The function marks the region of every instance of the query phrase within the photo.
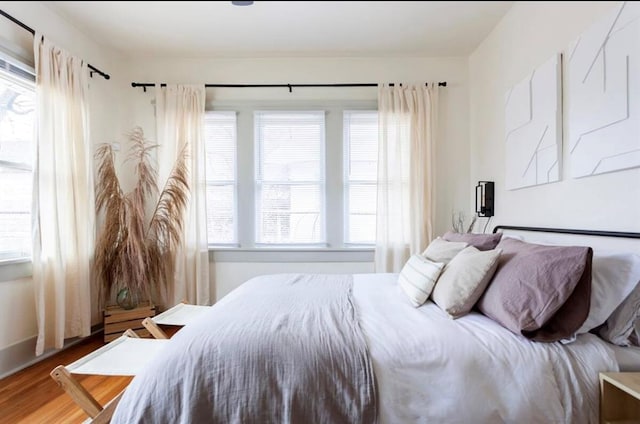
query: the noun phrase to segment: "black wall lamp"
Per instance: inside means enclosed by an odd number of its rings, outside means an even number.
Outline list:
[[[478,217],[490,217],[494,216],[494,181],[479,181],[476,187],[476,202],[475,206]]]

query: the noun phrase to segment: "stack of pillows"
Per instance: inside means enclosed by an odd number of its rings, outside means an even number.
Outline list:
[[[594,253],[590,247],[576,246],[554,246],[529,243],[510,237],[502,238],[502,234],[465,234],[449,232],[434,240],[421,255],[413,255],[407,262],[400,273],[398,283],[413,305],[417,307],[425,303],[429,298],[452,318],[458,318],[468,313],[474,308],[511,331],[536,341],[547,342],[560,341],[566,343],[573,341],[578,334],[592,332],[612,343],[624,346],[638,342],[635,327],[640,327],[640,256],[631,253],[601,252]]]

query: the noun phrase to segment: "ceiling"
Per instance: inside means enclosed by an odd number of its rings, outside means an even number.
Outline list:
[[[250,6],[235,6],[229,1],[50,1],[44,3],[81,31],[99,43],[116,49],[129,56],[202,57],[347,56],[464,56],[470,54],[489,33],[514,2],[505,1],[256,1]]]

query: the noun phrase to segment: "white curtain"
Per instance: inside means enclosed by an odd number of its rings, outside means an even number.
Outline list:
[[[437,131],[438,85],[429,83],[428,87],[424,85],[396,85],[380,84],[378,96],[379,137],[377,216],[375,259],[375,272],[399,272],[411,254],[422,252],[431,240],[435,206],[434,188],[435,142]]]
[[[194,304],[210,305],[210,292],[206,208],[205,152],[203,132],[205,105],[205,86],[171,85],[161,88],[159,84],[156,90],[156,116],[158,145],[159,185],[161,190],[173,167],[178,154],[186,144],[187,148],[189,171],[190,198],[185,212],[184,231],[181,250],[177,251],[175,280],[173,290],[173,299],[167,299],[170,306],[184,300]]]
[[[49,347],[62,348],[65,338],[90,335],[91,322],[90,269],[94,247],[95,209],[88,115],[88,77],[87,64],[50,43],[39,34],[35,34],[36,104],[37,120],[33,194],[33,277],[35,290],[38,333],[36,348],[37,356]]]

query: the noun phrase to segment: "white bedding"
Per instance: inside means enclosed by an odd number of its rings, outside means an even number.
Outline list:
[[[596,423],[598,419],[598,371],[618,371],[618,362],[609,344],[592,334],[582,334],[571,344],[533,342],[512,333],[485,316],[474,312],[454,321],[430,301],[416,309],[397,285],[397,274],[355,274],[353,278],[352,297],[355,327],[364,352],[368,351],[373,368],[377,393],[378,422],[384,424],[425,423]],[[113,422],[212,422],[214,413],[227,411],[221,402],[240,396],[244,380],[223,377],[235,369],[244,369],[264,363],[286,365],[292,374],[273,387],[260,373],[249,373],[249,385],[265,389],[275,397],[264,404],[279,414],[278,393],[304,394],[299,398],[318,406],[322,399],[340,399],[346,394],[341,390],[327,393],[307,383],[292,385],[287,380],[307,367],[294,366],[281,351],[281,347],[314,349],[305,343],[289,344],[277,342],[265,357],[255,339],[267,345],[273,332],[291,340],[298,326],[311,334],[338,334],[332,326],[304,327],[298,316],[307,307],[321,308],[317,294],[330,289],[323,278],[309,279],[318,289],[298,291],[293,297],[262,284],[282,277],[271,276],[254,280],[251,287],[245,284],[186,326],[167,343],[166,355],[161,353],[134,379],[117,408]],[[273,290],[271,296],[282,304],[270,315],[260,316],[266,310],[261,303],[266,296],[263,290]],[[190,414],[190,406],[211,400],[212,393],[220,397],[213,408],[208,404],[201,415]],[[158,413],[165,411],[175,419],[129,419],[133,416],[144,417],[143,411]],[[207,379],[227,382],[233,390],[217,390],[201,383]],[[243,350],[259,361],[255,364],[241,359]],[[259,332],[257,339],[249,338],[246,325]],[[199,348],[203,339],[211,340],[214,347]],[[311,362],[312,353],[299,358],[302,365]],[[224,347],[232,354],[231,358],[219,357]],[[258,415],[243,422],[265,422]],[[334,320],[336,325],[346,326],[343,318]],[[282,327],[282,322],[294,327]]]
[[[416,422],[453,423],[498,423],[502,422],[561,423],[595,423],[598,419],[598,371],[618,371],[618,365],[610,345],[592,334],[583,334],[572,344],[532,342],[510,332],[484,315],[473,313],[453,321],[431,301],[419,308],[413,307],[397,286],[397,274],[355,274],[354,279],[354,298],[373,362],[378,388],[380,423],[412,423]]]
[[[618,361],[619,370],[623,372],[640,372],[640,347],[634,346],[620,346],[609,344],[609,346],[613,349],[617,363]]]

